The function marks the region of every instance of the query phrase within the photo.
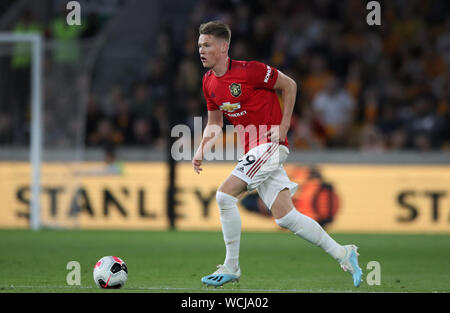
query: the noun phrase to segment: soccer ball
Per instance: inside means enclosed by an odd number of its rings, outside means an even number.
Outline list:
[[[121,259],[115,256],[105,256],[98,261],[94,266],[93,275],[94,280],[97,286],[101,288],[110,288],[117,289],[122,287],[126,282],[128,278],[128,270],[125,262]]]

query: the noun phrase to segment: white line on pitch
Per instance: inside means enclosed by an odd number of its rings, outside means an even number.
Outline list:
[[[267,292],[280,292],[278,293],[290,292],[294,293],[297,292],[301,292],[316,293],[314,292],[331,293],[358,292],[353,290],[324,290],[320,289],[316,290],[310,289],[262,289],[240,288],[197,288],[175,287],[125,287],[121,290],[125,291],[140,290],[156,291],[158,290],[165,291],[199,291],[203,292],[207,291],[216,292],[224,292],[228,291],[237,292],[258,292],[262,293]],[[66,286],[62,285],[58,286],[41,286],[19,285],[1,285],[0,289],[4,290],[25,289],[63,289],[68,290],[73,289],[74,291],[78,289],[97,289],[91,286]]]

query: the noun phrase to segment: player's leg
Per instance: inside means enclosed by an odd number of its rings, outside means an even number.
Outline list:
[[[223,265],[219,265],[217,271],[202,278],[202,282],[208,285],[219,286],[231,281],[236,281],[240,278],[239,255],[241,231],[241,220],[237,205],[239,195],[246,190],[247,184],[243,180],[231,174],[220,186],[216,194],[216,199],[219,209],[222,231],[226,249],[226,253],[225,260]]]
[[[361,280],[362,272],[358,264],[356,246],[352,245],[343,246],[339,244],[325,232],[325,231],[316,221],[309,217],[298,212],[295,208],[291,199],[291,195],[288,189],[283,189],[278,194],[271,208],[271,211],[278,225],[291,231],[295,234],[311,243],[320,247],[340,263],[342,268],[352,274],[353,282],[356,287],[360,286]]]
[[[293,203],[288,189],[280,191],[271,208],[271,212],[279,226],[289,229],[297,235],[314,244],[322,248],[334,258],[339,261],[344,258],[346,252],[344,247],[340,245],[328,235],[320,225],[313,219],[303,214],[296,210]]]
[[[216,199],[219,209],[223,236],[226,248],[226,255],[224,265],[232,271],[237,271],[239,268],[239,254],[241,231],[241,220],[237,205],[238,199],[241,194],[246,191],[247,185],[244,181],[234,175],[230,175],[222,184],[218,189],[216,195]]]
[[[216,199],[219,207],[223,234],[226,247],[226,256],[224,265],[220,265],[216,272],[202,278],[202,282],[211,285],[219,286],[224,283],[240,277],[239,260],[239,253],[241,230],[241,221],[237,206],[238,197],[242,192],[255,189],[268,178],[273,170],[278,168],[283,159],[280,159],[279,150],[279,144],[267,143],[258,146],[252,149],[245,155],[241,158],[231,174],[218,189]],[[287,156],[283,154],[283,158]]]
[[[219,208],[223,234],[226,247],[226,256],[224,265],[233,271],[239,270],[239,252],[241,232],[241,221],[237,206],[238,198],[241,194],[249,189],[249,187],[256,186],[267,178],[270,172],[265,170],[265,174],[261,174],[256,177],[253,176],[263,163],[275,164],[276,168],[279,162],[267,162],[270,155],[275,159],[275,154],[279,145],[270,143],[258,146],[247,152],[238,162],[232,173],[220,186],[217,191],[216,198]]]
[[[225,193],[236,198],[238,198],[241,194],[247,190],[247,184],[244,180],[232,174],[219,186],[218,191],[224,193]]]

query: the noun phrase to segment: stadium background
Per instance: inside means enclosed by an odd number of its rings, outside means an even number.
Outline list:
[[[194,173],[189,161],[175,162],[170,156],[170,147],[175,139],[169,135],[173,125],[183,124],[194,130],[194,116],[206,117],[206,108],[201,88],[203,69],[198,57],[197,40],[199,23],[219,18],[230,24],[232,31],[230,54],[232,59],[257,60],[270,64],[294,78],[299,86],[289,137],[291,152],[286,166],[289,176],[301,186],[294,198],[299,210],[313,217],[333,233],[355,234],[368,233],[441,234],[439,243],[447,240],[450,232],[450,36],[449,3],[445,1],[381,1],[381,25],[367,26],[367,1],[350,0],[344,1],[207,1],[195,0],[177,1],[89,0],[81,1],[82,26],[66,26],[67,1],[57,0],[22,1],[2,1],[0,8],[0,30],[19,33],[38,32],[45,38],[43,101],[44,148],[42,165],[41,220],[43,228],[81,228],[89,234],[90,229],[218,231],[221,227],[213,193],[233,167],[234,161],[208,162],[201,176]],[[0,44],[0,229],[29,229],[30,181],[30,59],[13,44]],[[253,193],[239,202],[244,231],[277,232],[281,231]],[[236,145],[224,136],[224,146]]]
[[[43,95],[44,163],[65,162],[55,173],[60,173],[60,181],[43,169],[42,212],[47,224],[79,210],[80,220],[93,219],[85,227],[194,228],[217,229],[219,225],[211,194],[233,165],[211,163],[199,180],[189,169],[189,162],[172,163],[168,152],[174,140],[169,134],[173,125],[185,124],[194,132],[194,116],[206,118],[206,108],[201,88],[202,69],[197,50],[198,25],[207,20],[220,19],[230,23],[233,33],[230,55],[234,59],[258,60],[275,66],[295,79],[300,85],[289,135],[291,149],[290,176],[296,169],[307,173],[313,166],[321,178],[316,179],[334,189],[321,197],[324,203],[312,205],[314,191],[307,197],[304,210],[331,210],[323,218],[335,215],[336,230],[379,231],[413,230],[436,232],[449,230],[449,163],[450,125],[449,102],[450,25],[445,13],[449,5],[444,1],[390,1],[381,3],[382,25],[367,26],[365,1],[184,1],[180,3],[173,1],[81,1],[82,26],[67,26],[67,1],[5,1],[1,21],[2,29],[17,32],[39,32],[45,39],[44,85]],[[26,227],[29,186],[27,169],[7,161],[29,161],[30,129],[30,59],[13,50],[4,49],[0,63],[2,67],[0,140],[2,147],[2,227]],[[248,228],[276,229],[258,206],[257,199],[248,199],[243,206]],[[136,224],[124,218],[127,210],[136,218]],[[302,172],[298,177],[300,185],[309,181]],[[147,216],[138,212],[148,209],[159,212]],[[372,225],[374,216],[379,216],[378,227]],[[136,162],[143,162],[142,170],[135,170]],[[81,164],[85,162],[106,162],[105,168],[102,164]],[[71,188],[66,188],[67,180],[73,181]],[[118,213],[118,220],[108,221]],[[235,145],[224,140],[224,145]]]

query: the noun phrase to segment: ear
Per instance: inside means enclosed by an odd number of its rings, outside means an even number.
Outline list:
[[[227,42],[225,41],[224,41],[221,46],[221,52],[223,53],[227,53],[228,49],[228,45],[229,46]]]

